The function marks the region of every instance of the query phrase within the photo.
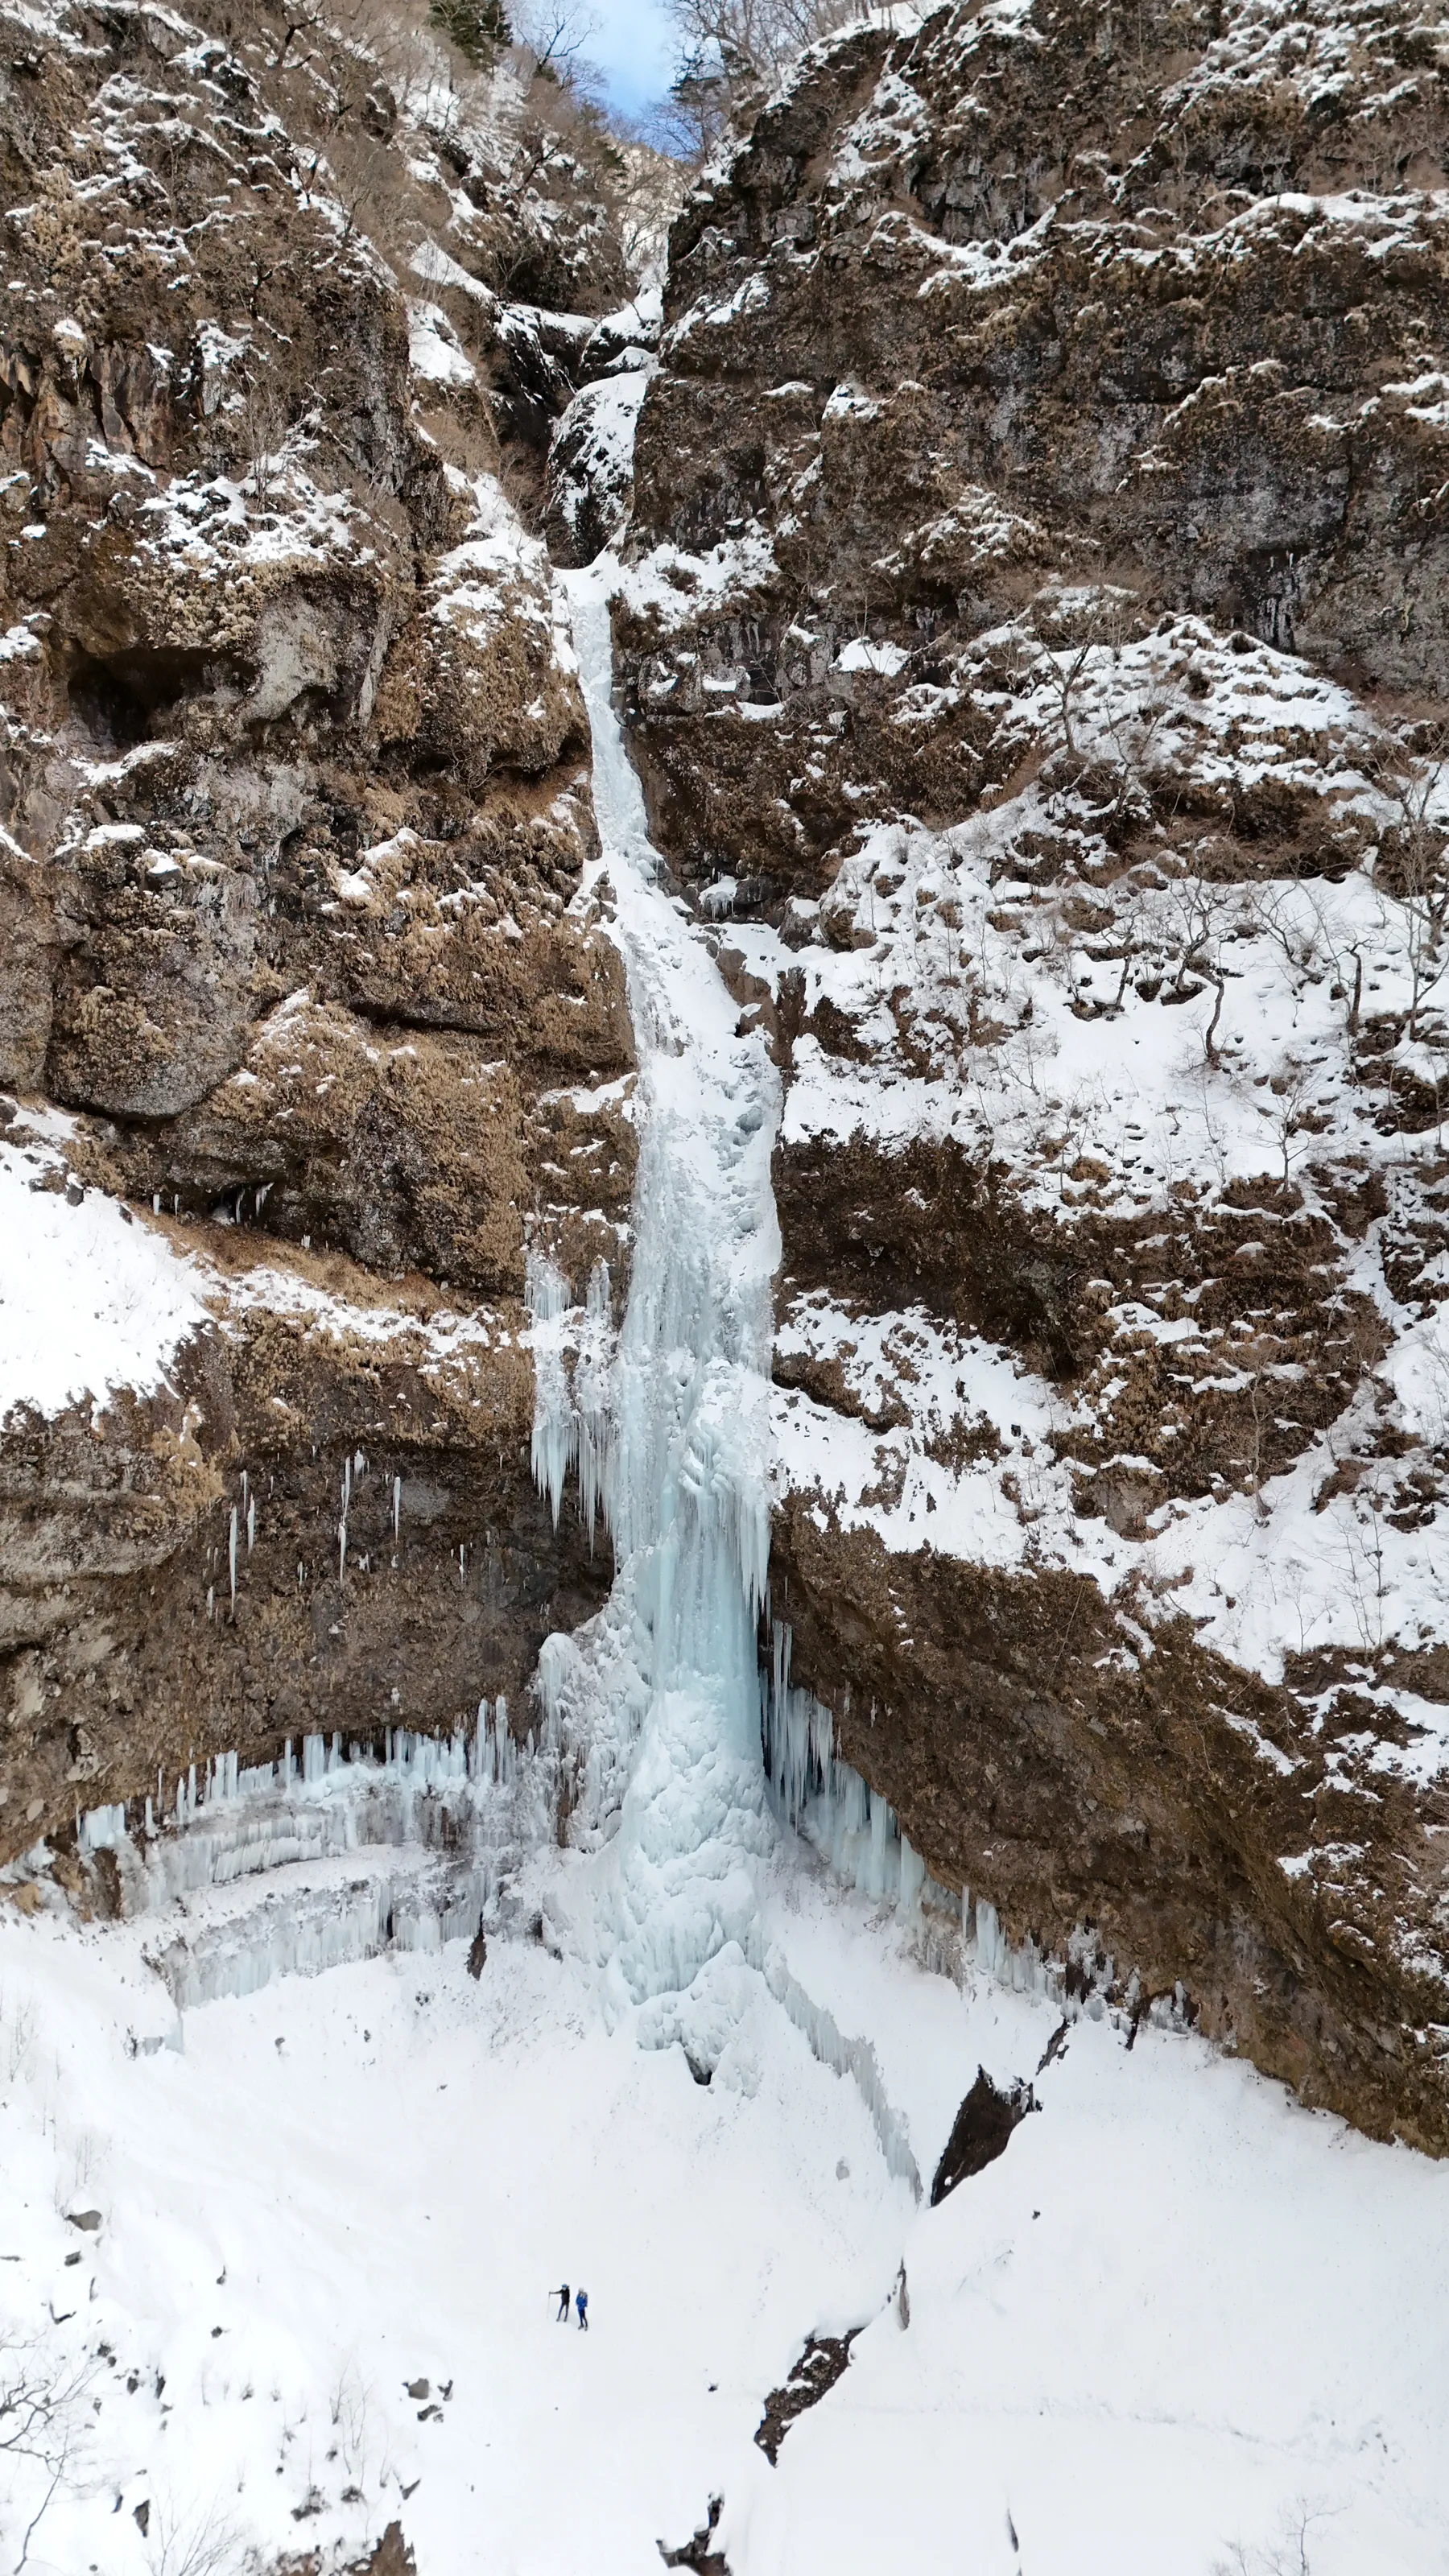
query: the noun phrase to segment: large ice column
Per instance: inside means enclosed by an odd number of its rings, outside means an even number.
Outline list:
[[[637,1733],[594,1926],[593,1943],[634,1999],[682,1987],[730,1939],[757,1950],[755,1898],[747,1861],[771,1839],[760,1755],[756,1630],[767,1570],[771,1285],[780,1247],[769,1170],[779,1106],[779,1080],[759,1037],[736,1037],[736,1010],[709,955],[660,888],[640,793],[614,711],[607,586],[598,571],[571,577],[575,643],[593,735],[595,803],[640,1056],[640,1152],[634,1204],[635,1243],[628,1305],[610,1373],[607,1441],[592,1441],[618,1568],[612,1608],[544,1666],[580,1691],[589,1661],[616,1669],[624,1646],[645,1687],[608,1692],[619,1722]],[[559,1428],[560,1392],[552,1365],[540,1373],[537,1472],[553,1488],[573,1437]]]

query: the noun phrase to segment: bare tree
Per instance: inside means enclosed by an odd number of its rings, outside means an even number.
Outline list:
[[[19,2471],[19,2496],[13,2487],[0,2502],[15,2503],[24,2519],[15,2574],[26,2567],[31,2541],[60,2488],[76,2473],[87,2424],[85,2402],[96,2374],[94,2363],[84,2357],[74,2361],[37,2342],[0,2342],[0,2459],[14,2476]]]
[[[1218,1065],[1217,1034],[1224,1002],[1227,973],[1221,954],[1225,942],[1243,927],[1239,906],[1232,890],[1207,880],[1190,878],[1178,881],[1172,889],[1172,903],[1181,931],[1183,944],[1176,989],[1181,992],[1190,973],[1197,972],[1214,985],[1217,997],[1204,1036],[1204,1054],[1209,1065]]]
[[[1313,1135],[1322,1132],[1324,1121],[1316,1110],[1317,1082],[1313,1067],[1300,1059],[1286,1056],[1269,1080],[1270,1102],[1259,1105],[1259,1114],[1269,1121],[1282,1159],[1282,1180],[1286,1186],[1290,1175],[1290,1163],[1309,1151]]]
[[[520,43],[526,59],[531,58],[533,77],[561,83],[577,77],[583,69],[587,46],[598,24],[589,14],[571,5],[569,0],[540,0],[540,6],[524,12],[519,21]]]
[[[868,0],[671,0],[671,13],[680,39],[680,61],[671,96],[681,143],[696,158],[705,157],[729,134],[745,128],[788,67],[808,45],[867,14]]]

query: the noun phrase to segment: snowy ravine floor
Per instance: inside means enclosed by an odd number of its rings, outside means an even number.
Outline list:
[[[494,1927],[476,1983],[462,1942],[398,1949],[177,2012],[148,1959],[185,1939],[213,1990],[256,1881],[222,1871],[268,1847],[258,1918],[307,1927],[314,1957],[403,1931],[408,1855],[285,1836],[265,1799],[234,1784],[218,1803],[214,1886],[198,1833],[175,1907],[110,1927],[0,1909],[0,2539],[15,2567],[51,2471],[6,2447],[33,2390],[41,2453],[66,2460],[25,2562],[60,2576],[241,2576],[307,2550],[330,2572],[398,2517],[427,2576],[626,2576],[686,2541],[721,2497],[717,2539],[735,2576],[858,2576],[951,2566],[978,2576],[1207,2576],[1216,2566],[1330,2576],[1449,2570],[1449,2169],[1363,2141],[1182,2034],[1082,2017],[1047,2062],[1057,2011],[965,1964],[958,1982],[923,1965],[922,1917],[847,1893],[777,1824],[761,1771],[755,1636],[767,1532],[769,1285],[777,1247],[768,1165],[779,1092],[759,1039],[744,1038],[708,954],[655,883],[639,799],[608,705],[608,619],[597,575],[570,585],[595,738],[596,803],[641,1050],[642,1138],[630,1304],[620,1328],[540,1258],[533,1271],[540,1477],[557,1494],[574,1464],[610,1519],[621,1568],[608,1610],[542,1656],[543,1744],[496,1815],[533,1814],[533,1840],[508,1844],[511,1884],[468,1883]],[[920,2197],[980,2065],[1001,2085],[1036,2078],[1039,2102],[997,2162],[933,2211]],[[752,2435],[808,2336],[860,2330],[847,2372],[768,2464]],[[493,1762],[456,1750],[452,1794],[492,1852]],[[404,1791],[346,1768],[296,1793],[391,1813]],[[541,1789],[570,1764],[572,1849],[554,1845]],[[589,2290],[590,2334],[555,2321],[551,2284]],[[899,1885],[920,1868],[881,1834]],[[116,1810],[90,1836],[117,1847]]]
[[[633,2014],[606,2029],[594,1977],[532,1942],[495,1940],[475,1985],[460,1942],[433,1958],[394,1955],[188,2013],[182,2049],[131,2047],[172,2027],[170,2006],[140,1957],[144,1926],[86,1930],[8,1919],[0,1930],[0,2304],[47,2368],[101,2355],[73,2411],[85,2445],[32,2543],[30,2564],[62,2575],[141,2576],[187,2564],[156,2537],[213,2521],[273,2550],[372,2534],[400,2514],[425,2576],[640,2576],[725,2498],[718,2534],[736,2576],[878,2576],[882,2568],[1052,2571],[1052,2576],[1206,2576],[1238,2540],[1265,2570],[1304,2510],[1314,2576],[1449,2566],[1449,2462],[1442,2436],[1449,2335],[1449,2171],[1359,2139],[1188,2037],[1079,2021],[1002,2159],[931,2211],[888,2175],[857,2087],[821,2067],[783,2011],[761,1996],[745,2023],[746,2081],[697,2085],[680,2050],[640,2047]],[[1000,2081],[1034,2072],[1055,2026],[1051,2007],[970,1973],[964,1991],[915,1963],[901,1926],[835,1890],[789,1848],[758,1877],[764,1929],[844,2030],[868,2034],[927,2176],[980,2062]],[[751,2436],[807,2334],[865,2325],[844,2380],[790,2431],[773,2471]],[[590,2292],[590,2335],[555,2324],[549,2289],[565,2277]],[[567,1853],[536,1862],[538,1882],[588,1866]],[[905,2258],[910,2327],[889,2294]]]

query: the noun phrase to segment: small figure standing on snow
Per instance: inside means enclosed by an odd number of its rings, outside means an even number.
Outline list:
[[[577,2293],[575,2302],[577,2311],[580,2330],[587,2331],[588,2327],[587,2311],[588,2297],[586,2290],[580,2288]]]
[[[549,2294],[558,2296],[560,2302],[555,2322],[566,2322],[570,2301],[570,2288],[566,2281],[556,2293]]]

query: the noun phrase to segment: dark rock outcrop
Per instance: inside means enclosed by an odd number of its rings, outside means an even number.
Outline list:
[[[1003,2154],[1015,2129],[1036,2105],[1030,2088],[1019,2085],[1001,2091],[981,2067],[976,2078],[961,2104],[932,2181],[929,2204],[936,2207],[962,2182],[983,2171]]]

